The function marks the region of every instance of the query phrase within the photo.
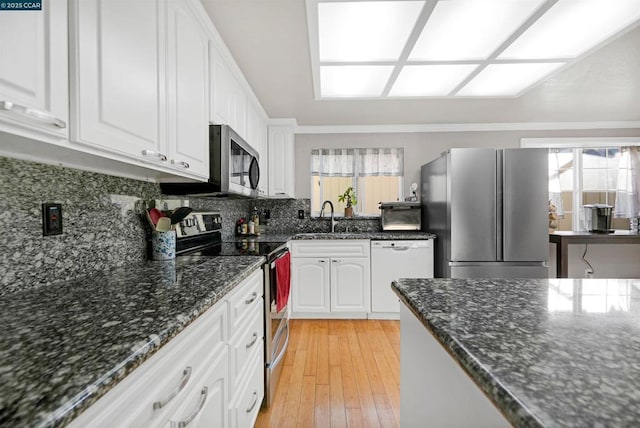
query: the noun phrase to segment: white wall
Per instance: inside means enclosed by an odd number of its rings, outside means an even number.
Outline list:
[[[356,148],[405,147],[405,192],[409,193],[408,188],[412,182],[420,183],[419,175],[421,165],[435,158],[446,149],[456,147],[495,147],[499,148],[520,147],[520,138],[565,137],[640,137],[640,129],[621,130],[559,131],[485,132],[418,133],[340,134],[306,134],[296,135],[295,153],[296,165],[296,175],[295,194],[297,198],[310,198],[310,153],[313,148]],[[640,278],[640,245],[590,245],[587,258],[595,269],[595,277],[631,277]],[[585,245],[571,245],[569,252],[569,272],[571,277],[584,277],[585,263],[580,259]],[[550,244],[550,276],[555,278],[555,246]]]
[[[295,160],[296,170],[295,197],[300,198],[310,198],[310,153],[313,148],[362,148],[403,147],[405,162],[405,191],[408,195],[408,187],[413,182],[420,184],[420,166],[437,157],[448,148],[459,147],[492,147],[501,148],[520,147],[520,138],[565,137],[629,137],[640,136],[640,129],[616,130],[562,131],[456,132],[428,133],[389,133],[367,134],[297,134],[295,140]]]

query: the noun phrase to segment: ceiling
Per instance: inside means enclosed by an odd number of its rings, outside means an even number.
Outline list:
[[[295,118],[299,126],[380,125],[404,125],[533,122],[585,122],[640,121],[640,26],[634,29],[516,98],[448,99],[383,99],[361,100],[349,99],[315,100],[307,28],[306,6],[304,0],[200,0],[270,118]]]

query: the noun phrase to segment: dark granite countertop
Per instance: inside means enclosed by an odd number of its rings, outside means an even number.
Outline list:
[[[572,427],[638,426],[640,422],[640,280],[628,279],[471,280],[455,279],[401,279],[393,284],[393,289],[426,327],[515,426]]]
[[[291,239],[294,233],[281,233],[277,234],[270,234],[248,235],[237,235],[230,239],[226,239],[225,242],[241,242],[245,241],[254,242],[281,242],[285,243]]]
[[[310,240],[333,239],[359,239],[382,240],[414,240],[435,239],[436,235],[428,232],[414,231],[359,231],[355,232],[302,232],[304,233],[297,232],[273,234],[247,235],[238,235],[232,240],[227,240],[227,242],[240,242],[244,241],[265,242],[286,242],[290,240]]]
[[[435,239],[436,235],[428,232],[422,232],[418,231],[414,232],[410,231],[378,231],[374,232],[346,232],[324,233],[298,233],[292,236],[292,240],[309,240],[332,239],[359,239],[382,240],[416,240]]]
[[[0,297],[0,422],[0,426],[63,426],[113,386],[262,265],[264,258],[252,256],[226,257],[186,257],[170,261],[147,262],[113,270],[107,274],[95,275]]]

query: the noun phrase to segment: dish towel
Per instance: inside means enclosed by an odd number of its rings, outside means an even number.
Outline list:
[[[290,287],[290,253],[286,253],[285,255],[275,260],[276,278],[277,293],[276,296],[276,311],[279,312],[285,307],[289,299]]]

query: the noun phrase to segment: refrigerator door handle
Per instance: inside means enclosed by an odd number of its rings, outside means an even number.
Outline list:
[[[504,216],[504,205],[503,201],[504,191],[504,158],[502,150],[497,150],[496,153],[496,261],[503,261],[504,257],[503,246],[504,230],[503,226]]]

